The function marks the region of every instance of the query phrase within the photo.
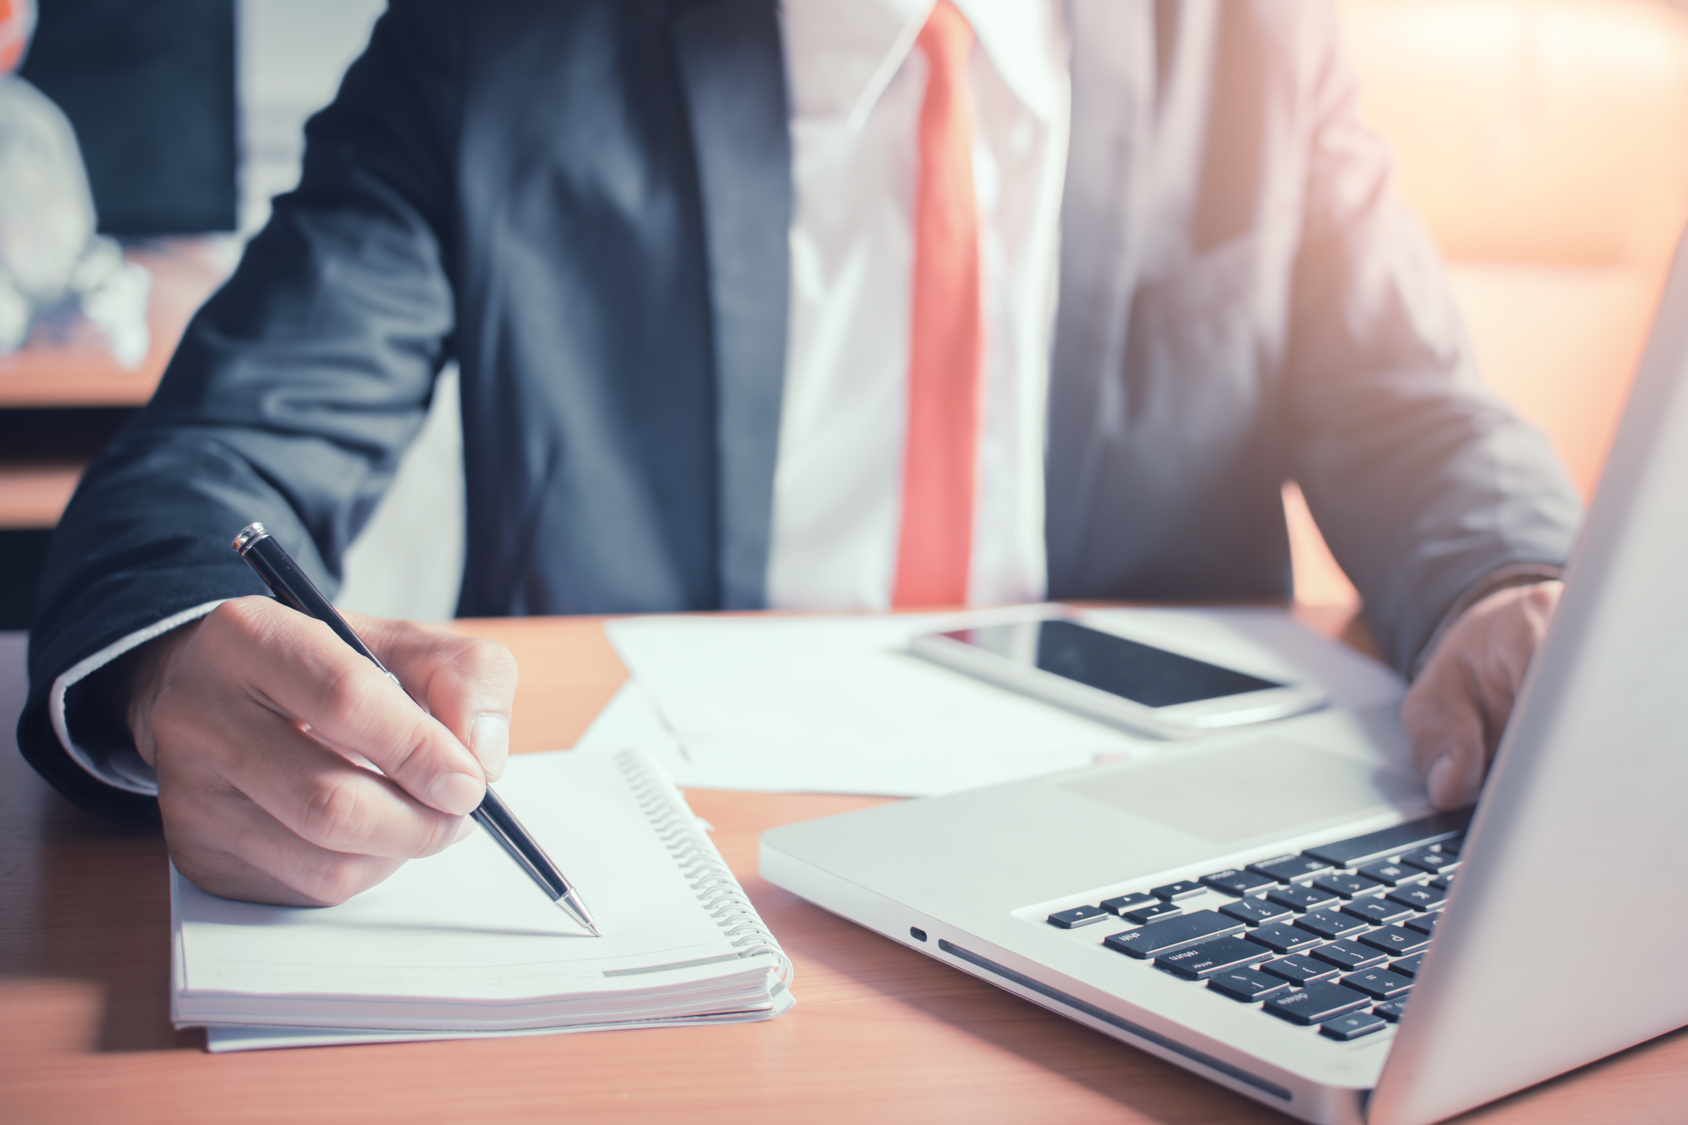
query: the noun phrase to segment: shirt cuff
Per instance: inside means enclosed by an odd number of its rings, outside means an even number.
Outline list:
[[[125,636],[74,665],[55,679],[49,694],[48,707],[52,727],[67,755],[92,776],[117,789],[144,796],[157,796],[157,780],[153,768],[145,763],[131,743],[116,743],[106,746],[82,745],[73,737],[67,712],[67,696],[70,690],[93,673],[133,649],[180,626],[204,616],[228,599],[217,599],[179,612]]]
[[[1504,589],[1564,578],[1564,568],[1545,564],[1517,564],[1495,571],[1470,587],[1465,592],[1442,617],[1412,666],[1410,679],[1416,679],[1445,635],[1465,612],[1487,597]]]

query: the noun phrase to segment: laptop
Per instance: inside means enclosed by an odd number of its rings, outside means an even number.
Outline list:
[[[1535,658],[1476,810],[1438,814],[1428,806],[1395,715],[1328,712],[1280,721],[1127,762],[885,806],[770,830],[761,839],[760,870],[769,881],[913,949],[1294,1117],[1313,1122],[1403,1125],[1440,1120],[1688,1024],[1688,899],[1676,891],[1688,866],[1688,340],[1688,249],[1679,248],[1651,338],[1548,637]]]

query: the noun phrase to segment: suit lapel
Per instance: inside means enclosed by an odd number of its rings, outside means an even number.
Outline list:
[[[712,302],[716,383],[721,603],[728,609],[763,607],[786,358],[790,223],[793,196],[786,79],[776,0],[710,0],[682,8],[672,28],[696,154]]]
[[[1106,438],[1124,425],[1123,358],[1130,303],[1143,252],[1151,167],[1150,150],[1156,63],[1154,12],[1150,0],[1069,0],[1073,48],[1071,126],[1061,220],[1059,300],[1051,369],[1046,487],[1046,541],[1049,596],[1059,598],[1079,580],[1097,486],[1097,474]]]

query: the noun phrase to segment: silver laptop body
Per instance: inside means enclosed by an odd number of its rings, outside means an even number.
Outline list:
[[[772,882],[909,947],[1307,1122],[1413,1123],[1440,1120],[1688,1023],[1688,905],[1677,882],[1688,869],[1688,252],[1679,249],[1652,337],[1544,648],[1537,654],[1482,798],[1460,844],[1457,821],[1432,821],[1395,715],[1324,712],[1127,762],[775,828],[761,838],[761,873]],[[1358,858],[1407,871],[1387,830],[1399,825],[1452,873],[1419,872],[1401,885],[1446,896],[1445,906],[1339,939],[1363,952],[1435,914],[1434,935],[1391,1022],[1344,1042],[1263,1010],[1300,986],[1251,1003],[1176,974],[1177,959],[1126,955],[1107,939],[1146,928],[1113,916],[1063,930],[1049,916],[1186,883],[1309,850],[1344,859],[1321,845],[1367,837],[1391,852]],[[1183,887],[1180,917],[1218,918],[1240,895]],[[1187,971],[1219,940],[1264,933],[1265,924],[1181,946]],[[1304,876],[1274,890],[1281,895],[1314,882]]]

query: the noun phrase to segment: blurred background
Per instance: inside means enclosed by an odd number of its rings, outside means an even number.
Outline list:
[[[1670,0],[1339,0],[1346,51],[1360,83],[1362,116],[1394,147],[1400,191],[1425,220],[1443,253],[1486,380],[1521,412],[1548,432],[1585,494],[1596,485],[1688,205],[1688,5]],[[384,5],[380,0],[40,0],[39,30],[21,72],[66,112],[83,152],[101,228],[152,274],[146,358],[126,368],[97,340],[62,335],[37,339],[0,362],[0,629],[23,629],[48,537],[84,465],[151,391],[188,316],[232,267],[243,242],[266,218],[270,198],[297,180],[303,119],[327,101]],[[462,563],[462,484],[455,373],[446,374],[422,436],[349,558],[342,604],[368,612],[437,620],[452,616]],[[1285,487],[1299,601],[1349,607],[1356,598],[1291,484]]]

